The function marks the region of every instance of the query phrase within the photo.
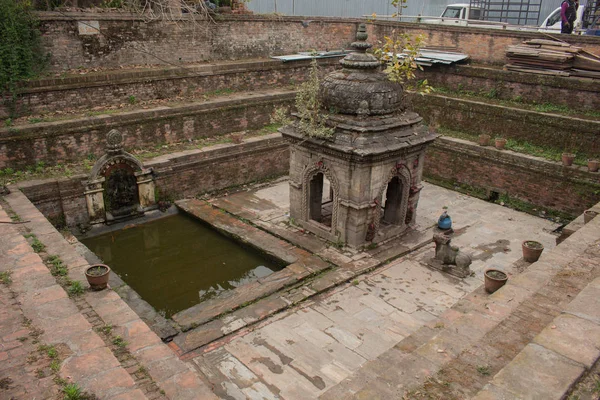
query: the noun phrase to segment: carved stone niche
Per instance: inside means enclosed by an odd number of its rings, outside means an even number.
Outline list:
[[[365,26],[360,25],[356,42],[352,44],[355,51],[341,61],[343,68],[326,76],[321,83],[320,93],[329,126],[335,130],[333,138],[328,140],[307,137],[302,131],[297,121],[279,130],[290,144],[290,215],[299,226],[328,240],[358,247],[374,242],[382,242],[401,235],[414,224],[421,188],[421,181],[426,148],[438,135],[429,132],[418,114],[407,110],[403,102],[402,86],[389,81],[381,71],[379,61],[366,51],[369,47]]]
[[[107,153],[97,161],[92,170],[85,191],[86,201],[91,224],[109,223],[117,220],[140,215],[149,210],[156,208],[155,193],[155,185],[152,170],[144,168],[141,162],[122,149],[123,137],[119,131],[111,130],[107,136]]]

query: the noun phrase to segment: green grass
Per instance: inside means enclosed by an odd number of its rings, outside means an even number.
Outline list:
[[[86,291],[85,290],[81,282],[79,281],[73,281],[69,280],[67,283],[68,286],[67,291],[70,296],[77,296],[82,294]]]
[[[53,360],[50,364],[50,369],[55,373],[56,373],[60,370],[61,364],[58,360]]]
[[[48,257],[47,261],[51,264],[50,269],[52,275],[55,276],[67,276],[68,272],[68,270],[66,266],[60,258],[59,256],[55,255]]]
[[[41,345],[39,346],[38,347],[38,351],[46,353],[47,356],[52,359],[56,359],[58,356],[58,352],[54,346],[50,345]]]
[[[64,395],[64,400],[82,400],[83,398],[83,394],[81,389],[77,384],[73,383],[65,385],[62,389],[62,391]]]
[[[97,329],[101,332],[107,335],[110,335],[111,331],[112,333],[113,326],[109,324],[107,325],[105,325]]]
[[[466,98],[493,100],[493,103],[506,106],[529,110],[538,112],[559,114],[566,115],[580,115],[595,118],[600,118],[600,112],[591,110],[577,110],[564,105],[553,104],[548,102],[537,104],[534,102],[525,102],[522,96],[516,96],[511,99],[500,99],[500,94],[497,88],[486,90],[475,91],[462,89],[461,84],[456,90],[444,87],[434,87],[434,92],[445,95]]]
[[[526,141],[521,141],[507,138],[505,149],[513,151],[521,154],[525,154],[540,157],[550,161],[560,162],[562,154],[565,150],[552,147],[536,145]],[[478,142],[478,135],[466,132],[458,131],[445,128],[439,128],[438,132],[446,136],[473,142]],[[580,152],[575,152],[576,156],[574,164],[583,166],[587,165],[588,156]]]
[[[32,240],[31,247],[33,248],[34,252],[39,253],[45,250],[45,245],[36,237]]]
[[[7,285],[10,285],[12,282],[12,277],[11,279],[12,271],[2,271],[4,272],[0,272],[0,283]]]
[[[477,369],[478,373],[484,376],[488,376],[491,374],[490,367],[486,365],[487,366],[478,366]]]
[[[117,336],[113,339],[112,343],[119,348],[122,349],[126,347],[127,343],[121,336]]]

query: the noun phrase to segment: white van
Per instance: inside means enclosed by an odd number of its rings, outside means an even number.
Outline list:
[[[538,31],[561,32],[561,7],[558,7],[547,17],[539,27]],[[577,18],[574,25],[574,29],[573,33],[582,28],[582,24],[583,16],[585,8],[585,4],[580,4],[577,13]]]

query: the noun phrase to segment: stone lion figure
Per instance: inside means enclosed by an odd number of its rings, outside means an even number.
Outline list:
[[[469,267],[472,262],[471,256],[461,251],[458,247],[451,245],[451,238],[443,233],[439,233],[434,235],[433,239],[436,245],[435,252],[435,259],[447,266],[456,266],[454,273],[460,276],[467,277],[471,272]]]

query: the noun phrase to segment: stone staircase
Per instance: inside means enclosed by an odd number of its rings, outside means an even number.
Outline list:
[[[486,294],[482,287],[461,300],[437,319],[424,326],[378,358],[365,364],[359,371],[322,395],[320,399],[460,399],[475,398],[481,400],[498,399],[561,399],[600,357],[600,219],[596,218],[577,231],[556,248],[542,255],[539,261],[530,265],[525,272],[511,279],[503,288],[491,295]]]

